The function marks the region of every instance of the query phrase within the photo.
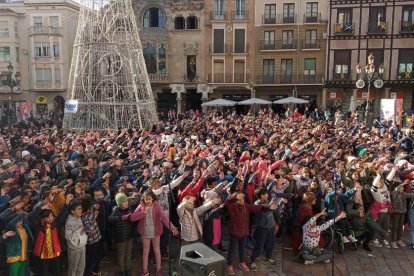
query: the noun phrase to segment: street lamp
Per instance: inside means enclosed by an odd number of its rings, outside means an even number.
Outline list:
[[[359,77],[356,83],[356,87],[360,89],[365,86],[365,81],[366,79],[368,91],[367,96],[367,100],[365,112],[365,121],[366,123],[369,111],[370,91],[372,81],[376,88],[381,88],[384,84],[382,78],[384,71],[384,67],[382,63],[378,68],[378,72],[376,72],[376,67],[374,63],[375,56],[371,53],[368,57],[368,62],[365,66],[364,74],[362,71],[362,68],[360,64],[357,64],[356,67],[357,76]]]

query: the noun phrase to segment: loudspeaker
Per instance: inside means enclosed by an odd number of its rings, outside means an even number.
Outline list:
[[[220,276],[225,275],[225,267],[226,265],[225,258],[211,249],[205,245],[200,243],[193,244],[181,247],[180,261],[179,263],[180,267],[179,274],[181,276]]]

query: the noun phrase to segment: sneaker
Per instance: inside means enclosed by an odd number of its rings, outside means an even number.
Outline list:
[[[398,249],[398,247],[396,243],[397,242],[391,242],[391,247],[395,249]]]
[[[232,265],[229,265],[227,268],[227,274],[230,275],[236,275],[236,274]]]
[[[358,241],[356,238],[350,235],[350,236],[347,237],[350,242],[354,243]]]
[[[315,261],[309,260],[305,260],[304,263],[304,265],[312,265],[314,262]]]
[[[330,263],[330,259],[326,259],[328,260],[324,260],[324,263]]]
[[[406,245],[402,240],[398,240],[400,241],[397,241],[397,244],[402,247],[405,247]]]
[[[272,258],[268,258],[270,259],[266,259],[268,260],[266,261],[268,265],[274,265],[275,263],[275,262]]]
[[[256,263],[251,263],[250,266],[250,270],[254,272],[257,272],[258,270]]]
[[[384,245],[386,248],[390,248],[390,245],[388,241],[387,240],[383,240],[384,244]]]
[[[382,246],[379,242],[378,239],[375,239],[375,240],[371,242],[371,244],[379,248],[383,247]]]
[[[239,264],[239,268],[243,270],[245,272],[246,272],[250,271],[249,267],[243,262]]]
[[[342,237],[343,243],[349,243],[350,242],[346,236],[344,236]]]

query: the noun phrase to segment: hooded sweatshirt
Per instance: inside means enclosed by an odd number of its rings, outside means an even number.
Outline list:
[[[81,218],[70,215],[69,215],[66,222],[65,227],[65,237],[67,241],[68,248],[71,249],[78,249],[83,248],[86,246],[87,240],[87,235],[85,231],[81,231],[84,230],[84,226]]]

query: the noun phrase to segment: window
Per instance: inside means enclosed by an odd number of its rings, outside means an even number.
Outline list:
[[[146,64],[147,72],[155,74],[157,71],[157,61],[156,50],[149,42],[146,47],[143,50],[144,59]]]
[[[316,59],[314,58],[305,58],[304,61],[304,82],[307,83],[313,83],[315,82],[316,64]]]
[[[245,60],[235,60],[234,63],[234,83],[245,83]]]
[[[352,10],[350,9],[340,9],[338,10],[337,19],[337,23],[335,29],[335,33],[351,33],[353,32],[352,19]]]
[[[386,31],[385,12],[385,8],[383,7],[371,7],[369,13],[368,33],[383,33]]]
[[[16,22],[14,22],[14,33],[16,38],[18,38],[18,23]]]
[[[292,73],[293,59],[282,59],[281,62],[281,83],[291,83],[292,81]]]
[[[8,23],[7,21],[0,21],[0,37],[7,37],[9,36],[9,32]]]
[[[54,42],[53,45],[53,56],[55,57],[59,57],[60,55],[59,43],[58,42]]]
[[[399,54],[398,75],[398,79],[412,79],[413,77],[413,72],[414,54],[414,50],[410,49],[405,49],[403,50],[399,50]]]
[[[61,72],[60,68],[56,68],[54,69],[55,75],[55,83],[61,83]]]
[[[35,69],[36,79],[36,83],[39,84],[52,83],[52,70],[49,68],[37,68]]]
[[[44,30],[43,27],[42,17],[40,16],[36,16],[32,18],[34,19],[33,20],[35,32],[46,32],[45,28]]]
[[[158,49],[158,73],[161,74],[166,74],[166,48],[165,50],[164,45],[160,45],[162,46]]]
[[[285,49],[290,49],[294,48],[293,39],[293,30],[290,30],[286,31],[282,31],[282,48]]]
[[[318,3],[316,2],[308,2],[310,3],[306,3],[306,7],[305,22],[309,23],[310,22],[317,22],[318,20]]]
[[[414,6],[410,6],[408,7],[403,7],[402,19],[401,26],[401,31],[404,32],[410,32],[414,31]]]
[[[347,51],[341,50],[339,51],[335,51],[334,56],[334,78],[339,79],[349,79],[350,75],[350,71],[349,69],[351,57],[351,51]]]
[[[59,20],[58,16],[49,16],[49,26],[53,28],[58,28],[59,26]]]
[[[187,17],[187,29],[198,29],[198,18],[195,16],[191,16]]]
[[[275,60],[273,59],[264,59],[263,62],[263,83],[266,84],[272,84],[274,83],[275,67]]]
[[[213,66],[214,74],[213,82],[218,83],[223,83],[224,81],[224,61],[222,60],[214,60]]]
[[[145,12],[143,20],[143,27],[145,28],[152,27],[165,28],[165,21],[166,23],[165,13],[157,8],[150,8]]]
[[[234,52],[237,53],[244,53],[246,52],[245,41],[245,29],[235,29]]]
[[[10,59],[10,47],[0,47],[0,62],[8,62],[12,61]]]
[[[275,31],[265,31],[264,34],[264,50],[274,50],[275,48]]]
[[[178,17],[176,17],[174,21],[174,28],[177,29],[185,29],[185,21],[184,17],[180,16]]]
[[[213,53],[222,53],[226,52],[224,50],[224,29],[214,29],[214,35],[213,40],[214,38],[214,44]]]
[[[188,55],[187,58],[187,78],[191,81],[196,77],[197,71],[196,56],[194,55]]]
[[[17,63],[20,62],[20,52],[19,47],[16,47],[16,61]]]
[[[214,19],[219,20],[224,20],[224,0],[214,0]]]
[[[246,13],[245,0],[236,0],[236,12],[235,10],[236,19],[246,19]]]
[[[49,57],[50,55],[50,44],[47,42],[38,42],[34,43],[34,56],[37,57]]]
[[[305,35],[305,43],[304,48],[308,49],[311,48],[317,48],[320,46],[318,45],[317,44],[317,30],[315,29],[311,29],[313,30],[306,30]]]
[[[264,22],[264,24],[275,24],[276,22],[276,4],[265,4]]]
[[[295,4],[291,3],[287,3],[289,4],[283,4],[283,23],[294,23],[295,20],[294,19]]]

